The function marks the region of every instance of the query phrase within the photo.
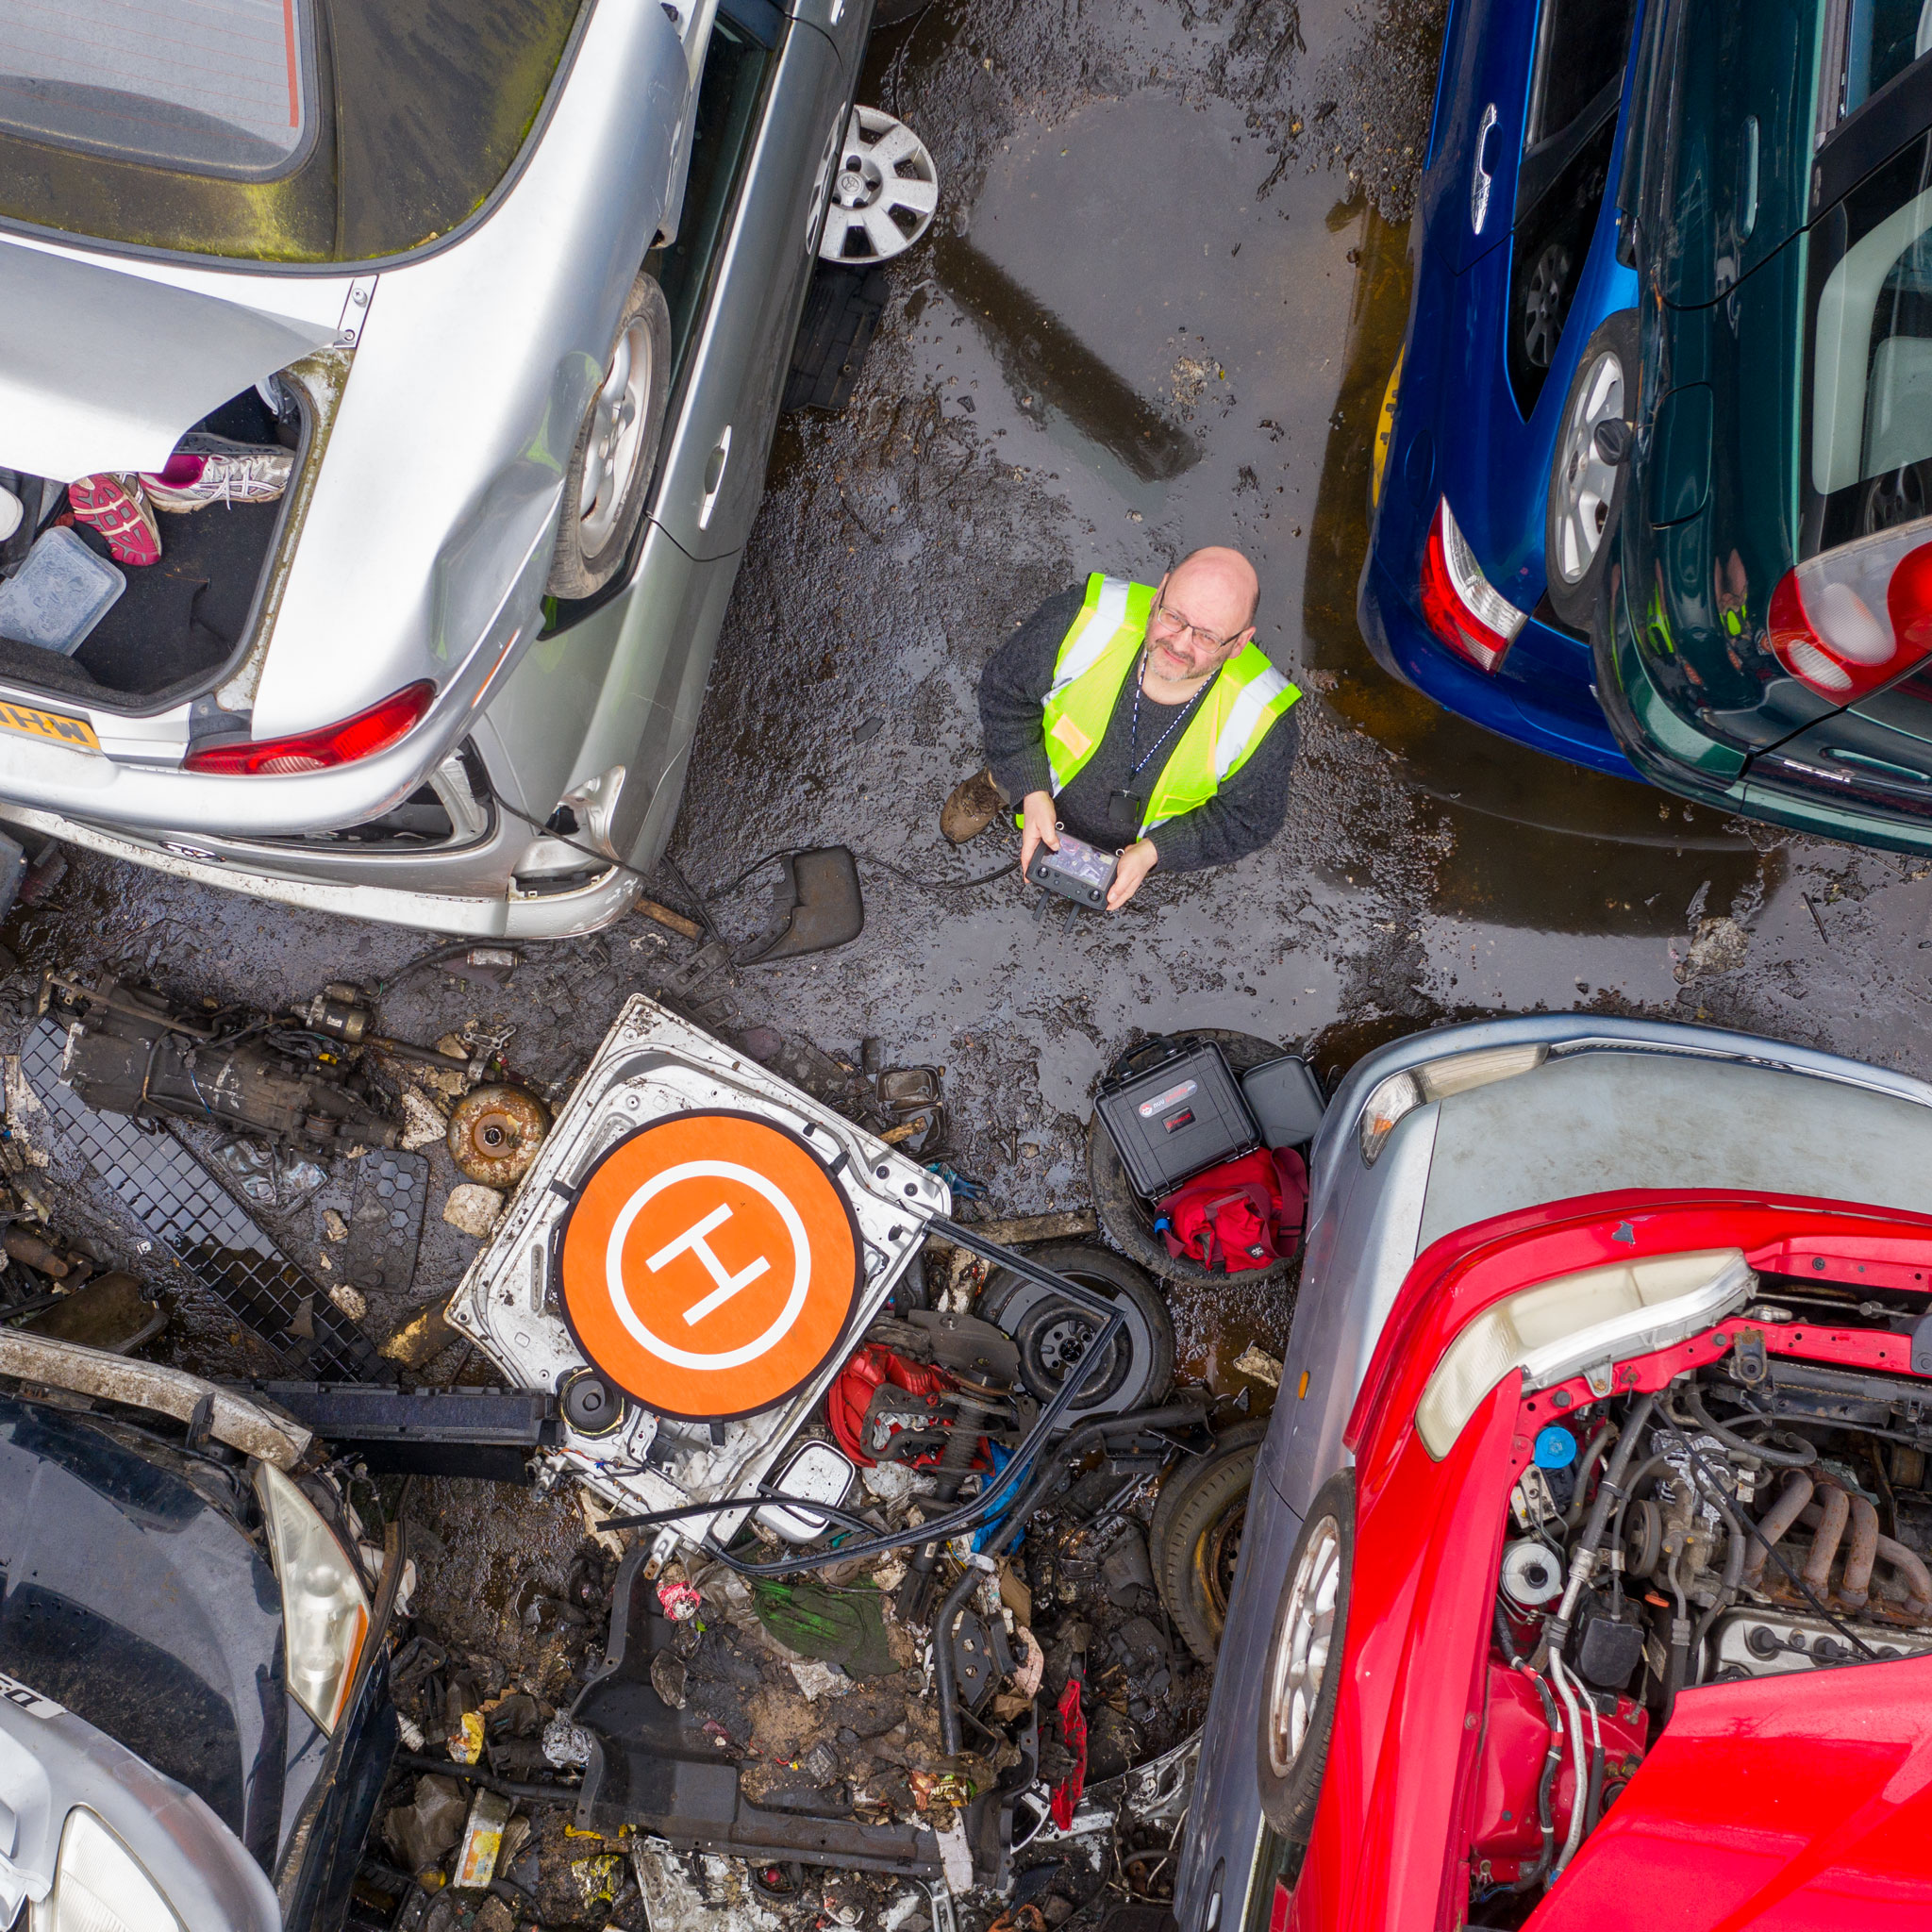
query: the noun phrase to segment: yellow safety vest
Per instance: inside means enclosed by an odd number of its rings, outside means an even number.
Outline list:
[[[1158,592],[1154,588],[1094,573],[1090,578],[1082,608],[1062,641],[1043,708],[1045,743],[1056,796],[1082,769],[1105,735],[1124,682],[1138,664]],[[1221,669],[1162,768],[1151,793],[1140,835],[1203,804],[1250,758],[1277,720],[1298,700],[1300,693],[1252,641]]]

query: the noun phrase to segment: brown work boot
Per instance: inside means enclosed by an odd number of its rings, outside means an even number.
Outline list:
[[[942,834],[956,845],[963,844],[988,828],[1008,802],[988,768],[954,788],[941,808],[940,824]]]

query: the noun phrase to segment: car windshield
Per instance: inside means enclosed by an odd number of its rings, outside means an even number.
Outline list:
[[[1824,547],[1925,515],[1932,471],[1932,151],[1922,138],[1866,180],[1822,225],[1813,277],[1809,480],[1815,500],[1815,547]]]
[[[312,119],[305,99],[312,78],[309,7],[302,0],[156,0],[137,9],[122,0],[0,0],[0,128],[33,140],[182,170],[259,179],[286,171],[301,152]]]
[[[397,256],[435,240],[470,217],[508,172],[541,109],[587,0],[0,0],[0,220],[122,244],[271,262],[359,261]]]

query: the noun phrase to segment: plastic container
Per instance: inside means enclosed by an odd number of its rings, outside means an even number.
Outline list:
[[[71,528],[57,526],[42,532],[15,574],[0,584],[0,636],[68,656],[74,653],[125,590],[125,575],[113,564],[96,556]]]
[[[1135,1191],[1149,1201],[1162,1197],[1183,1180],[1261,1144],[1259,1129],[1217,1043],[1186,1038],[1158,1038],[1125,1055],[1096,1095],[1095,1110],[1114,1144]]]
[[[1272,1148],[1300,1147],[1313,1139],[1326,1107],[1317,1080],[1305,1060],[1291,1055],[1264,1062],[1243,1074],[1240,1080],[1242,1094],[1259,1124],[1264,1144]]]

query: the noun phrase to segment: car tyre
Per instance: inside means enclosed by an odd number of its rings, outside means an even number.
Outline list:
[[[618,323],[600,382],[586,409],[566,473],[561,518],[546,590],[550,595],[570,600],[591,595],[605,587],[624,564],[645,510],[667,415],[671,350],[669,306],[656,278],[641,273],[635,278]]]
[[[1172,1319],[1164,1299],[1144,1272],[1124,1257],[1083,1241],[1061,1241],[1029,1250],[1029,1258],[1123,1305],[1126,1324],[1105,1363],[1093,1363],[1065,1418],[1067,1428],[1099,1413],[1123,1414],[1159,1404],[1173,1386],[1175,1348]],[[1021,1348],[1021,1379],[1033,1398],[1043,1403],[1056,1395],[1069,1368],[1082,1358],[1067,1352],[1091,1338],[1093,1318],[1016,1272],[994,1268],[979,1296],[975,1313],[1000,1326]]]
[[[1125,1256],[1159,1278],[1179,1283],[1256,1284],[1280,1280],[1297,1266],[1299,1253],[1268,1267],[1233,1274],[1208,1269],[1189,1258],[1173,1257],[1156,1227],[1153,1209],[1136,1191],[1096,1111],[1089,1120],[1087,1158],[1090,1189],[1102,1228]],[[1218,1043],[1236,1076],[1283,1053],[1279,1045],[1236,1030],[1191,1027],[1188,1037]]]
[[[1147,1535],[1157,1590],[1174,1625],[1194,1656],[1207,1664],[1213,1664],[1226,1621],[1228,1582],[1259,1449],[1269,1424],[1262,1419],[1223,1432],[1206,1456],[1176,1468],[1162,1484]]]
[[[1305,1849],[1310,1838],[1335,1724],[1349,1603],[1355,1525],[1354,1472],[1344,1471],[1328,1479],[1312,1502],[1288,1567],[1262,1676],[1257,1739],[1257,1784],[1263,1816],[1291,1849]]]
[[[1593,446],[1597,424],[1613,419],[1635,421],[1638,405],[1640,334],[1636,310],[1623,310],[1607,318],[1587,341],[1564,401],[1546,500],[1545,550],[1548,600],[1561,620],[1578,629],[1589,630],[1607,565],[1611,541],[1628,487],[1629,462],[1613,466]]]

